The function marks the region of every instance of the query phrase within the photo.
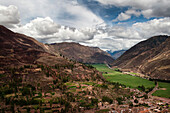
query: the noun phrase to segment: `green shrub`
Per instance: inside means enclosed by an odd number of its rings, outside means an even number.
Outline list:
[[[138,103],[138,100],[136,99],[133,101],[136,103]]]
[[[117,100],[119,105],[123,104],[122,100],[123,102],[123,98],[119,97],[115,99]]]
[[[103,102],[110,102],[108,103],[112,104],[113,100],[110,98],[106,96],[103,96],[102,99]]]
[[[91,102],[92,105],[97,105],[98,103],[98,99],[93,99],[92,97]]]

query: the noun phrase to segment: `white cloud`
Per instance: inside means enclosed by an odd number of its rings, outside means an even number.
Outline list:
[[[53,19],[56,22],[62,25],[70,26],[75,27],[91,27],[104,22],[103,19],[98,16],[84,6],[77,3],[77,0],[0,0],[0,3],[5,6],[14,5],[19,9],[21,17],[21,24],[25,24],[29,22],[29,21],[38,17],[43,17],[41,18],[49,17]]]
[[[33,20],[25,26],[32,27],[30,28],[36,30],[39,35],[47,35],[56,33],[60,27],[60,26],[55,23],[50,17],[45,17],[47,18],[38,18]]]
[[[136,9],[130,9],[125,12],[125,13],[129,15],[135,15],[137,17],[141,15],[141,12],[139,11],[134,10]]]
[[[69,3],[71,2],[66,2],[66,3],[62,1],[61,3],[62,5],[61,9],[65,9],[66,10],[62,11],[62,13],[65,12],[65,13],[70,15],[71,16],[67,18],[62,21],[60,21],[61,24],[62,22],[65,26],[66,24],[74,27],[80,27],[78,28],[85,27],[92,27],[96,25],[100,24],[104,22],[100,17],[96,15],[92,12],[83,6],[79,5],[73,5]]]
[[[114,5],[118,7],[132,7],[130,8],[141,10],[143,15],[147,18],[154,17],[170,17],[170,12],[169,14],[170,8],[169,3],[170,5],[170,0],[95,0],[98,1],[103,4],[108,5]]]
[[[85,8],[78,5],[74,1],[73,9],[70,9],[70,10],[74,10],[69,12],[69,9],[69,8],[64,11],[70,14],[72,12],[71,16],[72,15],[74,15],[74,19],[68,20],[68,22],[73,22],[73,20],[77,20],[74,22],[82,25],[84,25],[80,23],[86,21],[85,25],[89,26],[91,27],[87,27],[75,28],[62,25],[50,17],[39,17],[32,19],[28,23],[19,25],[19,11],[18,13],[17,7],[13,6],[5,7],[6,6],[1,6],[0,14],[4,15],[6,14],[9,16],[2,16],[3,19],[0,18],[0,22],[2,23],[3,22],[10,25],[18,25],[17,27],[11,29],[17,32],[22,33],[35,38],[40,41],[49,43],[68,41],[71,42],[79,42],[85,45],[91,46],[95,46],[99,47],[104,50],[114,50],[127,49],[136,43],[155,35],[170,35],[170,18],[168,17],[166,18],[156,19],[146,22],[140,23],[136,23],[131,26],[127,27],[117,26],[110,27],[105,25],[105,23],[99,26],[93,27],[93,25],[89,25],[95,22],[95,18],[99,18]],[[120,18],[120,20],[128,18],[132,15],[136,15],[137,16],[139,15],[137,10],[135,9],[130,9],[126,11],[121,15],[124,15]],[[84,12],[78,11],[81,9],[87,12]],[[78,17],[78,14],[82,15]],[[148,18],[149,16],[151,14],[148,14]],[[4,20],[6,17],[6,21]],[[82,16],[85,15],[88,15],[86,16]],[[67,18],[66,20],[63,21],[67,21]],[[98,22],[94,23],[97,24]],[[6,12],[8,13],[3,13]],[[80,19],[83,18],[85,19]]]
[[[20,19],[18,9],[16,6],[11,5],[7,7],[5,6],[0,5],[0,24],[8,27],[13,27],[14,25],[19,23],[20,21]]]
[[[137,30],[140,35],[140,36],[145,38],[157,35],[170,35],[170,28],[169,30],[170,26],[170,19],[168,16],[167,18],[157,19],[152,20],[147,22],[141,23],[137,23],[133,24],[133,25],[132,27]]]
[[[130,19],[132,15],[136,15],[134,16],[139,17],[141,14],[141,12],[134,9],[128,9],[127,12],[126,10],[124,14],[123,12],[119,14],[117,18],[113,20],[113,22],[120,21],[122,21]],[[146,13],[145,15],[147,15]]]
[[[14,28],[13,30],[33,37],[40,41],[41,41],[45,43],[51,43],[67,41],[68,42],[78,42],[85,45],[90,46],[95,46],[99,47],[104,50],[110,50],[115,51],[113,50],[127,49],[139,42],[146,39],[156,35],[170,35],[170,24],[170,18],[155,19],[147,22],[133,24],[131,27],[116,26],[110,27],[106,26],[102,26],[94,28],[83,28],[79,29],[65,26],[61,26],[54,22],[53,21],[50,17],[46,17],[48,18],[38,18],[31,21],[25,25],[17,28]]]
[[[148,18],[153,17],[153,10],[152,9],[148,9],[146,10],[142,10],[141,12],[144,16],[145,18],[150,19]]]
[[[39,40],[41,40],[45,42],[51,43],[65,41],[75,41],[80,42],[78,41],[83,41],[92,39],[96,31],[96,30],[92,28],[88,28],[78,29],[70,27],[65,26],[61,26],[54,22],[50,17],[45,17],[47,18],[37,18],[31,21],[25,25],[21,26],[17,26],[19,27],[13,29],[14,31],[25,34],[29,36],[31,36]]]
[[[151,20],[147,22],[136,23],[131,26],[126,28],[121,26],[114,26],[110,28],[103,28],[106,29],[102,31],[106,31],[104,33],[95,35],[93,39],[88,41],[89,42],[84,44],[91,46],[95,45],[105,50],[113,50],[127,49],[131,47],[137,43],[148,38],[153,37],[151,36],[162,35],[170,35],[170,19],[168,16],[167,18],[157,19]]]
[[[131,16],[125,13],[120,13],[117,18],[113,20],[113,22],[118,21],[122,21],[127,20],[131,18]]]

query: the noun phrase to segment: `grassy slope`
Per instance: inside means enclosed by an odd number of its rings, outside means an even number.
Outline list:
[[[108,68],[105,64],[96,64],[92,65],[97,68],[96,69],[102,72],[104,72],[103,76],[109,81],[112,82],[118,82],[132,88],[134,88],[138,86],[144,85],[147,89],[149,87],[153,87],[155,86],[153,81],[148,81],[150,80],[143,79],[139,77],[131,76],[132,75],[123,74],[121,73]],[[159,90],[157,91],[152,95],[157,96],[163,97],[170,98],[170,83],[167,83],[159,82],[159,86],[162,88],[166,88],[168,90]],[[106,72],[108,73],[105,73]]]

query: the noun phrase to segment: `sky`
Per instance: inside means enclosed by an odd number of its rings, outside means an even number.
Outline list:
[[[113,51],[125,49],[128,49],[139,42],[147,39],[153,36],[160,35],[170,35],[170,0],[0,0],[0,24],[5,26],[10,29],[16,32],[24,34],[32,37],[41,42],[46,43],[74,42],[76,42],[88,46],[92,46],[101,48],[103,50],[109,50]]]

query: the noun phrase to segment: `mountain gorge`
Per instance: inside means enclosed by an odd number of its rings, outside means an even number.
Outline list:
[[[168,36],[154,36],[156,37],[152,37],[147,40],[141,42],[137,44],[128,50],[119,58],[113,63],[113,66],[117,66],[125,70],[142,73],[149,76],[152,80],[153,79],[170,80],[170,41],[170,37]]]

